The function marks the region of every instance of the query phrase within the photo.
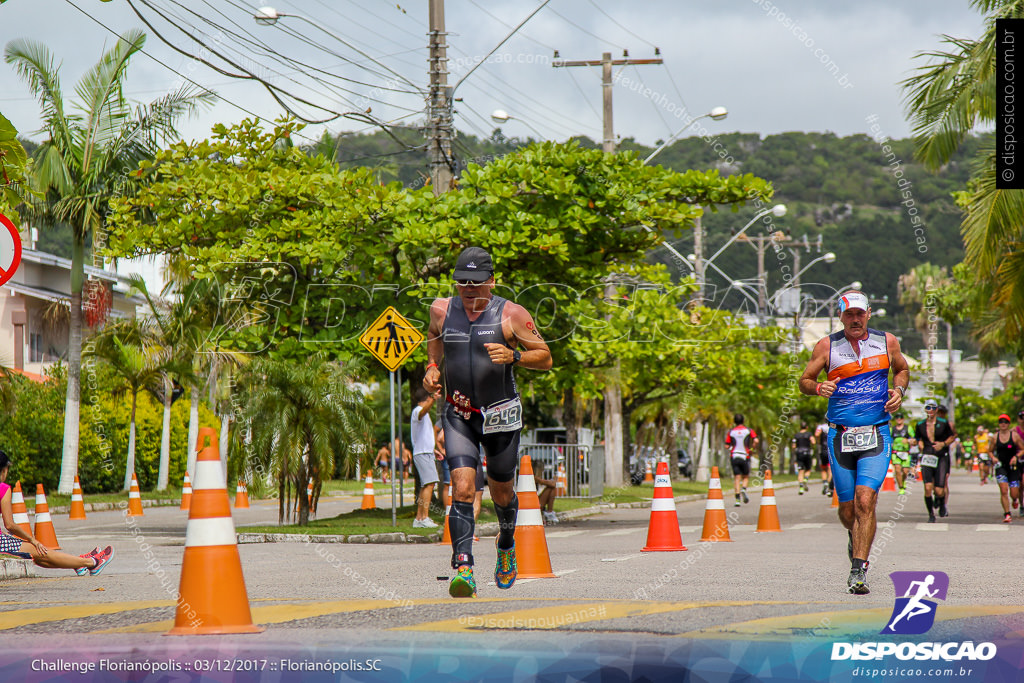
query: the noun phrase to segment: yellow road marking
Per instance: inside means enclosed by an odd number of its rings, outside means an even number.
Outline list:
[[[388,600],[347,600],[327,602],[314,602],[298,604],[286,604],[252,607],[250,611],[254,623],[261,625],[281,623],[339,613],[387,609],[393,609],[398,607],[450,603],[450,598],[443,599],[427,599],[396,603]],[[95,631],[90,633],[150,633],[165,632],[173,628],[173,620],[159,621]],[[503,598],[492,601],[508,600]]]
[[[175,601],[136,601],[136,602],[102,603],[83,605],[72,605],[0,612],[0,630],[10,629],[32,624],[87,617],[91,616],[158,607],[164,607],[176,605]]]
[[[856,610],[824,612],[772,617],[721,625],[700,630],[677,634],[683,638],[704,638],[748,640],[755,638],[775,639],[782,636],[790,638],[797,634],[812,637],[830,638],[867,631],[882,631],[893,609],[887,607]],[[969,605],[965,606],[939,606],[935,621],[948,621],[967,618],[1013,614],[1024,612],[1024,606]]]
[[[459,618],[425,623],[391,629],[396,630],[461,632],[488,629],[526,628],[531,629],[553,629],[572,624],[687,610],[704,607],[719,607],[761,605],[766,603],[749,601],[696,602],[598,601],[513,611],[482,615],[465,615]],[[793,604],[789,603],[771,603],[776,604]]]

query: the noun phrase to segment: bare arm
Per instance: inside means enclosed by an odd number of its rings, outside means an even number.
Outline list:
[[[438,394],[442,389],[440,382],[440,365],[444,358],[444,349],[442,333],[444,321],[450,300],[446,298],[439,298],[432,303],[430,309],[430,319],[427,342],[428,362],[423,381],[423,386],[431,396]]]
[[[830,396],[836,390],[836,383],[828,380],[819,384],[817,378],[826,367],[831,342],[827,336],[817,342],[812,352],[812,356],[799,381],[799,388],[802,393],[808,395],[818,395],[826,397]]]
[[[901,407],[905,393],[909,383],[909,367],[901,351],[899,343],[895,336],[890,333],[886,333],[887,350],[890,360],[890,368],[893,374],[893,388],[889,390],[889,398],[885,405],[885,410],[889,413],[894,413]]]
[[[549,370],[552,366],[552,358],[549,348],[542,338],[529,312],[522,306],[509,302],[505,307],[506,315],[503,319],[502,326],[507,342],[513,346],[520,345],[525,348],[517,365],[536,370]],[[499,364],[508,364],[514,361],[513,349],[503,344],[485,344],[492,362]]]

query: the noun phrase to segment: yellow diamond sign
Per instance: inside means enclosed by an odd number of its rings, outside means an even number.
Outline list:
[[[358,339],[369,352],[391,371],[395,371],[426,337],[393,307],[388,307],[367,329]]]

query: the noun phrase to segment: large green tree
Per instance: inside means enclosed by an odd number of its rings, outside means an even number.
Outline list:
[[[929,61],[903,82],[909,118],[913,125],[918,157],[935,170],[946,163],[974,130],[995,125],[996,118],[996,20],[1002,18],[1024,18],[1024,0],[972,0],[971,5],[985,15],[985,32],[977,39],[944,36],[943,41],[947,49],[922,53],[918,57]],[[957,200],[964,213],[962,233],[966,250],[966,262],[974,271],[981,308],[995,310],[999,314],[982,330],[981,341],[987,347],[1011,349],[1024,359],[1024,242],[1024,191],[997,189],[995,139],[989,135],[978,151],[970,181]]]
[[[37,190],[45,193],[45,200],[32,205],[30,213],[36,222],[69,225],[73,232],[67,392],[60,493],[71,493],[78,462],[82,336],[82,298],[86,241],[91,236],[94,242],[101,240],[110,198],[125,193],[130,175],[140,161],[153,155],[162,141],[178,137],[174,123],[213,98],[211,93],[197,93],[188,85],[144,105],[134,105],[123,96],[130,58],[143,48],[146,36],[139,30],[129,30],[86,72],[75,88],[77,99],[67,103],[59,80],[60,67],[54,55],[42,43],[21,39],[7,43],[4,59],[15,68],[39,100],[46,139],[36,151],[32,182]]]

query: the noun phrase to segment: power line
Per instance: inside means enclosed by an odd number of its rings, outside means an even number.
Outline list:
[[[514,24],[507,23],[480,5],[474,0],[469,0],[470,3],[499,23],[508,28],[512,28]],[[557,51],[555,48],[531,37],[527,34],[519,30],[518,34],[547,49],[553,53]]]
[[[653,99],[649,98],[644,98],[649,101],[654,108],[657,115],[670,134],[673,132],[672,128],[662,114],[661,108],[657,105]],[[648,89],[636,65],[633,65],[633,68],[636,73],[637,78],[644,91],[647,91]]]
[[[571,20],[549,6],[547,9],[554,14],[584,33],[602,42],[617,48],[625,50],[625,46],[616,43],[612,41],[609,41],[595,34]]]
[[[263,116],[248,109],[220,95],[187,76],[151,54],[144,49],[139,49],[140,53],[148,57],[156,63],[200,89],[216,97],[220,100],[255,118],[272,121],[272,117]],[[105,24],[80,8],[70,0],[63,1],[122,41],[121,35]],[[301,132],[295,134],[312,142],[317,141]]]
[[[623,25],[599,6],[597,4],[594,0],[588,0],[590,4],[602,14],[627,33],[657,50],[657,46],[632,31]]]

